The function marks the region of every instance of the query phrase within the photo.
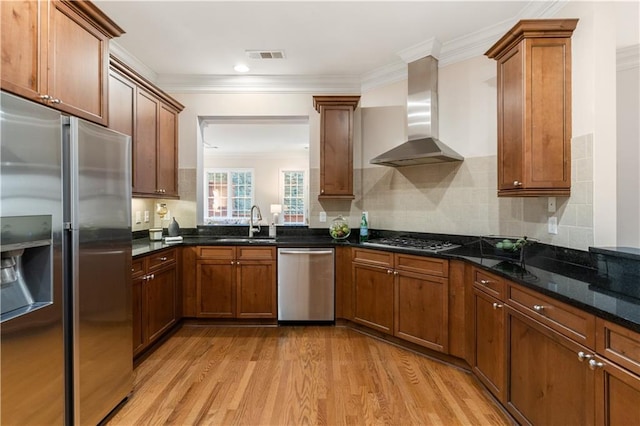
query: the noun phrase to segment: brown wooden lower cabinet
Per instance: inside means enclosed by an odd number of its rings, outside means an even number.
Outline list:
[[[448,302],[447,279],[428,275],[402,271],[395,271],[395,306],[394,335],[422,346],[442,352],[447,352],[448,346]]]
[[[394,277],[388,268],[384,267],[367,265],[354,262],[352,266],[353,304],[353,321],[364,325],[387,334],[393,334],[393,311]]]
[[[211,247],[199,247],[196,262],[196,308],[195,313],[197,318],[277,318],[276,275],[275,247],[247,246],[249,247],[213,246]]]
[[[481,381],[498,400],[505,403],[505,392],[507,388],[505,334],[505,311],[503,302],[474,287],[473,293],[474,331],[474,347],[472,359],[472,369]]]
[[[596,390],[595,394],[596,424],[601,425],[640,425],[640,376],[635,374],[608,361],[600,358],[596,358],[589,362],[596,363]]]
[[[594,393],[595,389],[595,372],[590,367],[587,359],[579,360],[579,353],[592,354],[593,352],[542,324],[507,306],[508,371],[509,383],[506,398],[507,410],[522,424],[545,425],[593,425],[595,421]]]
[[[352,254],[353,321],[377,330],[434,350],[447,353],[448,349],[448,260],[358,248],[354,248]]]
[[[138,355],[158,339],[178,321],[177,306],[177,294],[176,263],[177,249],[170,249],[134,259],[132,263],[133,321],[133,350],[134,356]]]

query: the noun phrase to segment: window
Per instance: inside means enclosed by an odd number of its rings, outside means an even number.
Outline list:
[[[286,170],[282,172],[283,192],[283,224],[288,225],[298,225],[306,223],[305,213],[306,209],[305,172],[300,170]]]
[[[224,223],[242,223],[246,222],[250,215],[251,206],[253,205],[253,169],[207,169],[205,172],[205,197],[207,201],[205,208],[204,217],[207,223],[223,222]]]

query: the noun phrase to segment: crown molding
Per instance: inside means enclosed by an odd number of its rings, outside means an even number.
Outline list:
[[[636,44],[628,47],[618,49],[616,52],[616,59],[617,71],[621,71],[628,70],[636,68],[640,68],[640,44]]]
[[[360,91],[365,92],[374,88],[404,80],[407,80],[408,74],[407,64],[399,59],[398,61],[373,70],[362,75]]]
[[[428,56],[432,56],[439,59],[442,43],[435,37],[430,39],[412,46],[408,48],[402,50],[397,53],[402,59],[405,63],[409,63],[418,59]]]
[[[116,57],[146,79],[155,84],[159,78],[158,74],[129,52],[118,44],[118,43],[110,39],[109,46],[110,54]]]
[[[172,93],[302,93],[325,94],[347,94],[360,93],[360,76],[323,76],[301,75],[160,75],[156,83],[166,91]]]

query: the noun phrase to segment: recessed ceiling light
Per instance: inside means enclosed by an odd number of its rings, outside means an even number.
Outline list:
[[[245,73],[249,71],[249,67],[247,65],[243,64],[238,64],[234,66],[234,69],[236,72]]]

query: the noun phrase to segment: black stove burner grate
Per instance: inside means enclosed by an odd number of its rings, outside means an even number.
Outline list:
[[[368,241],[366,244],[378,246],[405,248],[433,252],[437,252],[454,249],[460,246],[447,241],[436,240],[432,239],[423,239],[405,236],[401,236],[397,237],[392,237],[380,238]]]

